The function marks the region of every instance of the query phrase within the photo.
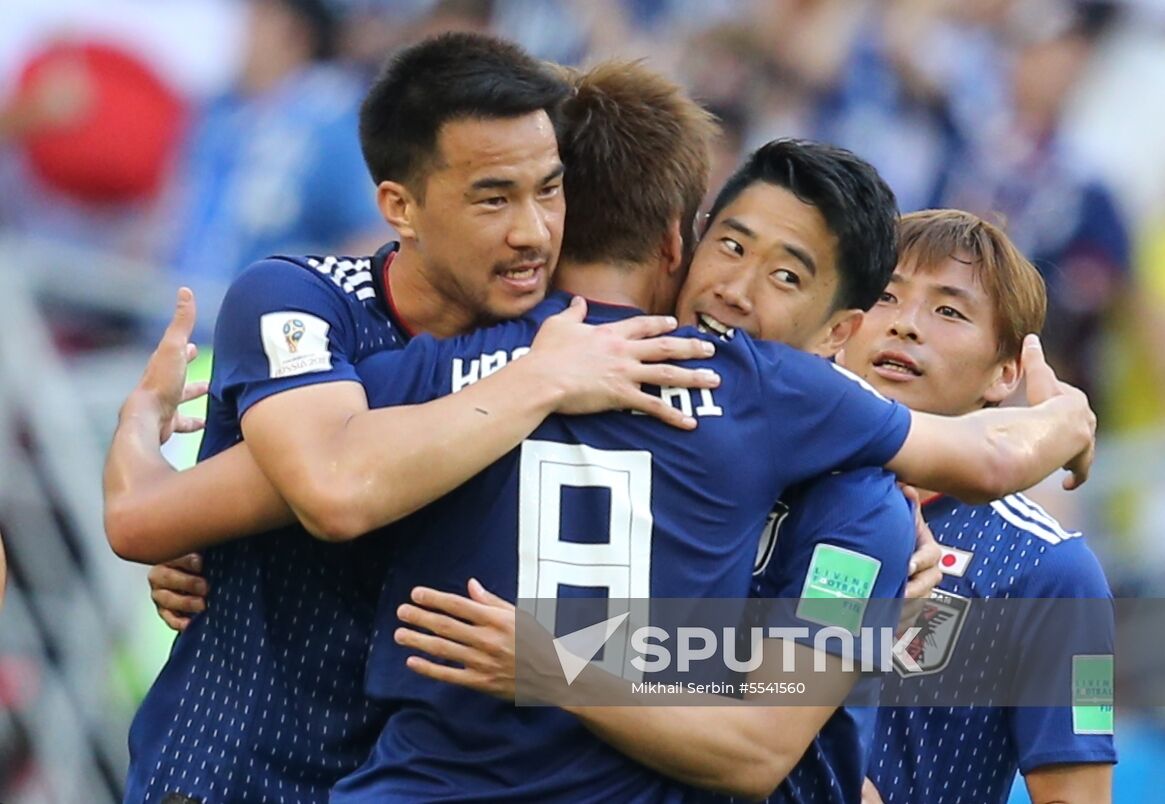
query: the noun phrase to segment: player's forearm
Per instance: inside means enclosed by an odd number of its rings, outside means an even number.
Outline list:
[[[351,417],[330,446],[334,460],[321,462],[323,473],[312,482],[315,487],[331,492],[314,500],[309,511],[292,501],[301,520],[314,534],[328,540],[347,540],[401,519],[458,487],[520,444],[554,409],[562,392],[547,381],[533,354],[455,394],[423,404],[370,410]]]
[[[765,708],[739,704],[728,706],[698,705],[691,699],[688,705],[666,706],[653,705],[568,708],[597,736],[621,752],[660,773],[690,785],[748,799],[764,799],[786,777],[803,751],[791,756],[772,750],[774,721]],[[683,699],[705,698],[725,701],[715,696],[682,695]]]
[[[1033,486],[1084,451],[1092,439],[1091,430],[1077,400],[1061,395],[1031,408],[997,408],[981,410],[955,419],[915,412],[906,445],[887,466],[905,482],[951,495],[970,503],[984,503]]]
[[[293,515],[255,463],[246,448],[240,445],[187,471],[177,472],[159,452],[157,418],[148,401],[140,399],[128,400],[122,411],[104,469],[104,515],[107,538],[114,552],[124,559],[152,564],[164,562],[207,547],[294,521]]]

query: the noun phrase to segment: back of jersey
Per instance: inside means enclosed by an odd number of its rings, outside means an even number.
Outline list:
[[[340,800],[470,800],[502,794],[510,801],[581,800],[656,801],[682,798],[686,788],[645,769],[597,740],[571,716],[550,708],[524,708],[420,677],[403,668],[407,652],[392,641],[397,609],[417,584],[462,593],[470,576],[506,599],[584,597],[602,599],[747,596],[758,537],[774,499],[789,482],[818,463],[787,460],[785,430],[775,427],[774,393],[762,386],[756,355],[747,339],[717,344],[719,354],[707,363],[722,374],[722,386],[711,392],[665,389],[659,392],[698,419],[698,429],[684,433],[648,417],[621,412],[581,417],[552,416],[513,452],[415,518],[403,534],[382,602],[367,675],[368,692],[391,703],[393,712],[371,763],[340,786]],[[525,323],[505,326],[458,345],[432,344],[438,355],[423,362],[438,366],[430,381],[446,390],[479,376],[483,365],[500,366],[531,342],[540,317]],[[636,311],[591,304],[591,319],[596,322],[630,316]],[[424,395],[423,389],[399,386],[409,372],[393,368],[394,394]],[[382,403],[376,380],[360,368],[373,405]],[[541,317],[564,308],[568,300],[557,296],[540,309]],[[624,629],[603,651],[630,649],[616,643],[631,629]]]

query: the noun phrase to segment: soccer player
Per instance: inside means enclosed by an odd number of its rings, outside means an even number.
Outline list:
[[[899,263],[883,296],[845,348],[844,364],[884,394],[919,410],[954,415],[1000,403],[1014,390],[1021,376],[1020,344],[1024,334],[1042,328],[1046,306],[1044,284],[1038,272],[998,228],[968,213],[947,210],[916,213],[903,217]],[[1005,802],[1017,769],[1023,773],[1032,802],[1100,803],[1111,800],[1111,772],[1115,757],[1112,707],[884,707],[879,713],[868,777],[886,804],[937,804]],[[929,496],[922,511],[944,551],[943,577],[918,623],[935,622],[915,651],[924,677],[890,674],[886,683],[886,696],[909,694],[913,684],[942,669],[958,647],[961,619],[978,598],[1112,598],[1100,565],[1080,533],[1068,531],[1038,505],[1020,493],[977,506],[940,495]],[[1107,656],[1108,682],[1111,686],[1112,630],[1080,635],[1066,628],[1065,654]],[[1031,662],[1030,645],[1040,644],[1037,632],[1049,626],[1041,618],[1019,618],[1008,631],[1008,655]]]
[[[674,382],[703,389],[715,385],[713,374],[641,362],[711,353],[699,340],[641,341],[669,327],[657,319],[623,321],[604,329],[582,328],[578,309],[554,322],[525,362],[487,378],[456,397],[397,410],[369,411],[353,363],[377,351],[398,348],[417,330],[447,335],[475,324],[522,313],[542,299],[557,257],[563,215],[562,174],[552,117],[568,89],[556,75],[512,45],[487,37],[452,34],[403,51],[373,86],[361,112],[362,147],[377,185],[378,204],[402,239],[369,258],[268,259],[247,269],[229,291],[218,320],[208,423],[197,468],[176,475],[158,455],[158,440],[172,425],[173,404],[150,390],[167,385],[173,361],[153,360],[140,390],[125,404],[106,468],[107,527],[114,550],[136,560],[162,560],[279,524],[302,523],[206,551],[205,568],[212,592],[209,608],[181,637],[134,720],[126,801],[155,801],[173,793],[206,800],[323,800],[331,783],[364,759],[383,714],[362,695],[361,682],[375,596],[366,580],[380,581],[385,551],[362,545],[327,545],[405,515],[453,488],[514,446],[552,411],[582,413],[611,408],[635,408],[684,427],[695,421],[638,388],[640,383]],[[177,329],[162,346],[182,354],[186,338]]]
[[[560,589],[618,597],[745,596],[759,532],[775,498],[789,485],[840,465],[890,465],[914,481],[926,474],[967,491],[981,482],[968,468],[984,456],[983,431],[972,419],[946,423],[893,406],[818,359],[778,345],[760,344],[709,319],[701,322],[720,335],[715,364],[725,378],[721,388],[696,395],[663,387],[659,392],[702,419],[699,429],[675,437],[645,419],[616,413],[573,419],[552,416],[518,449],[418,516],[396,539],[397,552],[381,605],[381,620],[390,622],[415,583],[455,589],[470,575],[517,597],[557,597]],[[334,801],[456,800],[495,796],[516,800],[650,800],[684,795],[684,789],[608,748],[567,714],[553,710],[519,711],[501,702],[401,672],[404,655],[385,627],[375,639],[369,659],[368,692],[387,701],[393,712],[368,763],[336,787]],[[631,64],[592,71],[577,86],[569,108],[579,112],[582,125],[568,125],[562,153],[587,147],[591,169],[568,177],[568,192],[594,181],[587,198],[605,199],[611,186],[622,186],[617,210],[591,238],[569,222],[563,262],[560,287],[592,298],[591,317],[604,321],[672,305],[683,273],[684,241],[706,179],[708,127],[691,111],[676,111],[677,90]],[[517,322],[443,342],[416,338],[404,352],[380,354],[360,366],[372,404],[395,404],[472,386],[483,362],[504,363],[521,355],[544,317],[570,303],[559,294]],[[859,176],[834,176],[844,200],[881,203],[862,223],[834,234],[816,209],[787,245],[786,264],[807,275],[865,244],[871,259],[894,260],[894,198],[881,182],[859,187]],[[1038,418],[1039,411],[993,411],[998,422]],[[621,105],[609,99],[627,83],[642,103]],[[1029,442],[1042,451],[1059,439],[1045,429]],[[1060,463],[1084,446],[1079,442],[1060,453]],[[644,93],[643,81],[657,81],[660,91]],[[833,709],[820,708],[805,716],[821,718]]]

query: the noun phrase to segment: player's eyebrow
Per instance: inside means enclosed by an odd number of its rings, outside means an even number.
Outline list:
[[[796,245],[782,241],[779,245],[793,257],[803,264],[812,276],[816,276],[817,270],[815,261],[807,251]],[[734,217],[729,217],[722,220],[722,225],[754,241],[758,238],[757,233]]]
[[[517,186],[516,180],[497,177],[484,177],[470,184],[470,193],[481,190],[500,189],[512,189]],[[563,163],[559,163],[538,182],[540,187],[561,176],[565,172]]]
[[[969,304],[975,304],[975,298],[970,292],[963,288],[947,285],[939,285],[934,288],[939,294],[956,298],[961,300]]]

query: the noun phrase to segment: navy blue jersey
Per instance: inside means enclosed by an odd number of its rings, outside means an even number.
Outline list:
[[[870,468],[832,474],[800,486],[786,495],[775,511],[761,541],[752,595],[761,598],[800,598],[811,579],[813,565],[821,563],[822,552],[839,547],[878,565],[866,598],[900,600],[905,592],[909,560],[915,541],[913,512],[897,486],[895,475],[881,468]],[[859,800],[876,721],[876,703],[881,684],[881,674],[859,678],[850,697],[869,706],[841,706],[827,721],[806,752],[768,801],[792,804],[845,804]],[[862,621],[863,626],[876,628],[896,626],[898,606],[876,606]]]
[[[205,574],[209,584],[208,608],[177,637],[169,658],[135,718],[130,734],[131,763],[126,802],[156,801],[172,790],[209,802],[324,801],[331,784],[365,759],[384,715],[363,696],[361,682],[382,571],[376,567],[370,544],[325,544],[296,525],[205,550]],[[310,384],[358,379],[353,364],[372,353],[401,347],[407,338],[388,316],[380,295],[387,248],[371,259],[279,258],[258,262],[240,275],[227,294],[218,318],[207,425],[199,459],[205,459],[241,441],[240,419],[250,406],[273,394]]]
[[[1042,766],[1060,763],[1115,763],[1111,707],[1094,723],[1095,707],[884,707],[879,714],[869,774],[887,804],[980,804],[1006,801],[1017,769],[1025,773]],[[945,551],[940,565],[945,573],[921,619],[937,623],[916,658],[923,675],[916,677],[886,674],[884,697],[887,701],[913,684],[926,684],[926,675],[946,668],[959,640],[971,638],[960,626],[977,598],[1112,598],[1101,567],[1079,533],[1066,531],[1038,505],[1019,493],[986,505],[970,506],[944,496],[924,506],[924,516]],[[1109,629],[1067,629],[1073,644],[1064,644],[1065,655],[1112,657],[1114,635]],[[1010,633],[1002,634],[1017,662],[1036,661],[1027,647],[1041,642],[1033,634],[1045,624],[1034,618],[1016,617]],[[990,674],[993,668],[971,665],[960,671]],[[984,675],[985,687],[999,682]]]
[[[717,344],[718,354],[704,364],[719,371],[724,381],[715,391],[661,390],[661,394],[699,419],[697,430],[683,433],[649,417],[616,412],[584,417],[551,417],[518,448],[421,514],[416,534],[402,534],[381,606],[368,669],[368,691],[391,705],[393,713],[368,764],[337,786],[333,801],[657,801],[681,798],[688,789],[647,770],[594,738],[571,716],[559,710],[519,708],[471,691],[423,679],[402,667],[407,653],[392,641],[395,611],[415,583],[460,593],[471,576],[506,598],[746,597],[758,538],[774,500],[790,485],[842,465],[883,465],[901,448],[909,426],[909,411],[877,395],[822,360],[777,344],[761,344],[739,336]],[[556,293],[526,318],[446,342],[419,337],[404,352],[376,356],[359,367],[373,405],[421,401],[461,388],[526,352],[542,319],[565,308],[570,297]],[[595,323],[631,316],[635,310],[591,304],[589,317]],[[630,650],[615,639],[603,651]]]

